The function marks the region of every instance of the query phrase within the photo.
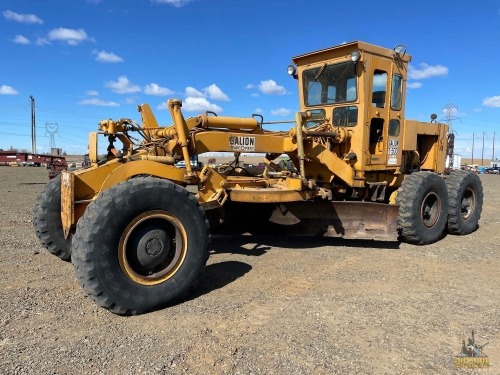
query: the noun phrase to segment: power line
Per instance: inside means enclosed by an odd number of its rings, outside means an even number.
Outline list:
[[[0,132],[1,135],[19,136],[25,137],[29,137],[29,135],[27,134],[14,133],[8,132]]]
[[[27,124],[16,123],[10,122],[0,121],[0,125],[10,125],[26,127],[31,127],[31,125]]]

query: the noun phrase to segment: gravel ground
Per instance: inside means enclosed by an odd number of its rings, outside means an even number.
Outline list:
[[[85,297],[77,283],[72,265],[49,254],[39,246],[32,229],[31,214],[35,198],[47,180],[47,171],[40,168],[0,168],[0,374],[327,374],[500,374],[500,193],[500,176],[483,175],[485,202],[480,229],[470,236],[448,236],[436,244],[420,247],[399,243],[332,239],[253,236],[226,236],[213,238],[211,256],[198,288],[188,300],[172,307],[137,317],[120,317],[98,307]],[[484,351],[490,358],[491,368],[479,370],[454,369],[453,357],[460,352],[462,340],[468,338],[473,328],[480,344],[488,343]]]

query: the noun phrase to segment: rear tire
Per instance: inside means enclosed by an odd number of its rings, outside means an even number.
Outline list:
[[[73,262],[78,279],[85,293],[99,305],[117,314],[126,315],[135,315],[162,307],[186,296],[197,280],[205,266],[209,252],[209,227],[204,212],[194,197],[185,189],[169,181],[150,177],[140,177],[120,183],[105,191],[95,200],[89,204],[84,214],[78,222],[73,241]]]
[[[462,235],[468,234],[474,231],[478,228],[478,224],[481,214],[483,202],[483,191],[481,181],[477,175],[468,171],[458,170],[452,172],[445,180],[448,192],[449,201],[448,222],[448,233]]]
[[[40,244],[50,252],[63,260],[68,261],[71,259],[71,239],[66,239],[63,232],[61,216],[61,176],[59,175],[48,182],[44,189],[37,198],[33,213],[33,223],[37,238],[39,239]]]
[[[397,226],[402,239],[405,242],[421,245],[432,243],[438,240],[442,235],[447,223],[448,198],[446,186],[442,178],[435,173],[425,171],[413,173],[405,178],[397,195],[396,202],[400,206],[398,216]]]

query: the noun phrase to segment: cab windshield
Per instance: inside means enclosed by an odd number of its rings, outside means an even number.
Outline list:
[[[357,100],[357,88],[356,63],[350,61],[342,63],[330,65],[326,65],[303,71],[303,84],[305,103],[306,106],[312,106],[339,103],[352,102]]]

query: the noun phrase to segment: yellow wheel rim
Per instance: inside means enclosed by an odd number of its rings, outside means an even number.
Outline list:
[[[159,284],[169,279],[176,273],[183,263],[187,252],[187,237],[184,226],[177,218],[164,211],[155,210],[146,212],[136,217],[127,225],[120,238],[118,250],[118,256],[121,269],[128,278],[139,284],[151,286]]]

